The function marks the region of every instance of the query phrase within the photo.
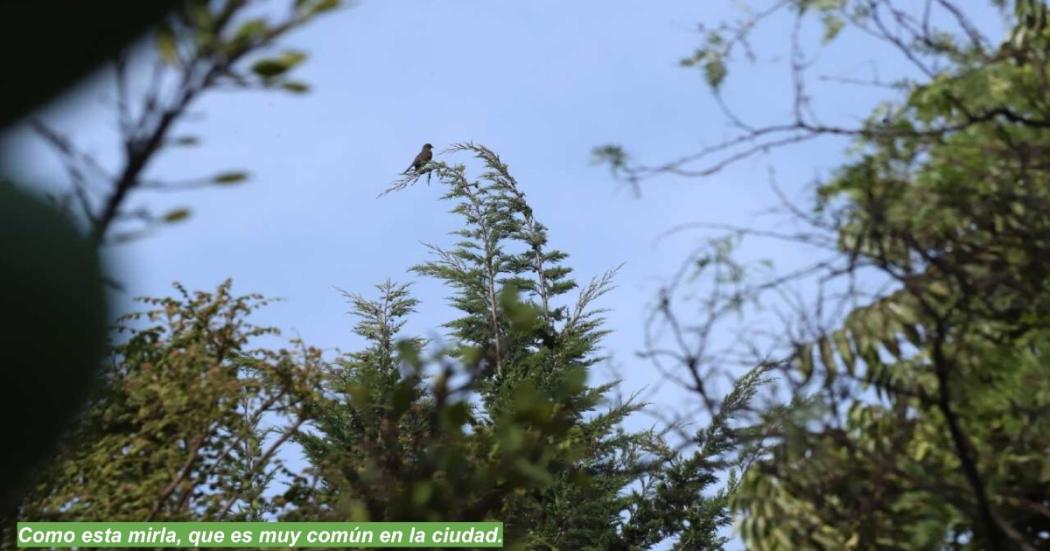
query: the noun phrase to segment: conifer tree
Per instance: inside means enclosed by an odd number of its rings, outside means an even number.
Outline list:
[[[466,144],[453,150],[474,152],[488,168],[476,181],[468,181],[465,167],[433,163],[430,169],[450,188],[445,198],[457,202],[453,211],[464,218],[464,228],[455,233],[462,239],[452,248],[430,247],[435,258],[414,268],[417,273],[442,280],[456,291],[451,302],[462,315],[448,323],[450,344],[425,363],[421,358],[421,339],[394,339],[408,314],[417,306],[404,285],[382,284],[378,301],[350,295],[359,322],[354,331],[368,341],[368,348],[337,361],[329,375],[324,402],[318,405],[318,433],[302,439],[319,481],[312,490],[305,483],[291,489],[291,496],[335,517],[381,520],[505,520],[509,536],[529,547],[598,548],[613,540],[625,500],[621,491],[639,475],[636,461],[651,435],[624,433],[619,422],[637,407],[621,403],[599,412],[610,385],[591,387],[585,384],[588,368],[599,360],[600,312],[590,305],[610,287],[611,271],[584,286],[573,304],[556,302],[576,286],[561,263],[566,254],[547,249],[546,229],[534,218],[522,192],[497,155],[482,147]],[[415,180],[410,176],[394,186],[399,190]],[[440,368],[426,375],[427,364]]]
[[[404,284],[382,283],[377,300],[350,294],[358,334],[368,342],[364,350],[344,356],[330,367],[322,397],[315,403],[316,429],[301,439],[312,469],[285,494],[294,507],[286,517],[370,520],[499,520],[505,522],[509,546],[531,549],[645,549],[671,538],[682,549],[715,549],[725,542],[718,532],[728,521],[726,492],[703,495],[724,465],[717,457],[733,445],[727,428],[734,411],[752,397],[762,373],[742,382],[726,402],[725,414],[704,431],[706,445],[683,454],[652,431],[632,433],[623,428],[623,420],[642,405],[610,402],[608,395],[616,383],[588,386],[589,369],[601,359],[602,317],[592,304],[610,288],[615,269],[580,287],[574,301],[565,296],[577,288],[563,252],[549,248],[546,228],[534,217],[522,190],[498,155],[481,146],[461,143],[449,152],[471,152],[486,168],[477,179],[468,179],[466,166],[433,161],[421,171],[448,186],[445,197],[465,222],[453,247],[429,246],[434,258],[415,267],[413,272],[442,281],[455,291],[450,300],[460,315],[447,323],[447,344],[425,348],[423,340],[398,334],[417,304]],[[405,189],[420,179],[419,173],[398,180],[389,191]]]

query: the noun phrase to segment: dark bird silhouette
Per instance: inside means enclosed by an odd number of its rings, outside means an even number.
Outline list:
[[[414,170],[416,173],[420,173],[422,168],[431,160],[433,156],[432,152],[433,146],[428,143],[424,144],[420,153],[416,156],[411,164],[402,174],[407,174],[410,170]]]

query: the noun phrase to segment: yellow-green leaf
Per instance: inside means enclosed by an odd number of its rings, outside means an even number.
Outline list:
[[[803,383],[808,382],[812,376],[813,370],[812,345],[807,343],[800,346],[796,353],[797,368],[798,368],[803,377]]]
[[[186,208],[178,208],[172,210],[165,214],[163,218],[164,222],[169,223],[173,223],[182,221],[188,218],[190,214],[190,210]]]
[[[247,174],[244,172],[228,172],[217,175],[213,178],[213,182],[219,185],[229,185],[241,183],[247,179]]]
[[[178,62],[178,58],[176,38],[173,30],[170,26],[165,24],[158,28],[156,36],[156,45],[158,53],[164,62],[170,64],[174,64]]]
[[[288,91],[299,94],[305,93],[309,91],[309,86],[304,83],[296,81],[289,81],[281,83],[281,88]]]

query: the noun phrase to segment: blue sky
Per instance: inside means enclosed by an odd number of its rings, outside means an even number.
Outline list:
[[[633,354],[642,347],[642,322],[656,291],[703,236],[695,232],[657,239],[678,223],[707,222],[769,227],[780,221],[760,213],[777,202],[769,186],[768,168],[775,167],[779,184],[795,199],[802,199],[805,185],[843,159],[844,141],[827,140],[774,152],[704,179],[661,178],[646,183],[640,199],[589,160],[592,147],[618,141],[641,160],[666,161],[733,135],[698,73],[676,63],[701,43],[696,23],[711,25],[738,16],[734,2],[701,0],[621,1],[363,0],[290,36],[287,44],[311,54],[297,75],[314,89],[308,96],[255,92],[223,92],[206,97],[176,133],[201,135],[203,146],[164,153],[151,168],[151,175],[178,180],[244,168],[253,178],[241,187],[172,194],[139,193],[132,204],[192,207],[192,219],[110,252],[129,296],[170,294],[173,280],[193,289],[211,289],[230,276],[240,292],[257,292],[285,299],[261,312],[258,319],[320,347],[351,349],[359,342],[350,333],[353,322],[336,287],[366,294],[381,280],[414,281],[421,311],[406,330],[431,337],[450,312],[441,302],[449,291],[406,272],[427,255],[422,243],[449,244],[458,223],[435,184],[375,198],[402,171],[425,141],[442,148],[469,139],[497,151],[509,164],[555,246],[568,252],[579,281],[625,262],[615,289],[602,300],[613,333],[605,342],[628,392],[654,383],[658,376]],[[759,35],[760,64],[739,64],[724,90],[727,100],[757,123],[783,121],[790,113],[790,82],[786,64],[790,24],[781,18]],[[111,74],[97,75],[40,114],[103,160],[116,160],[115,118],[107,103]],[[822,53],[811,73],[870,78],[874,62],[884,78],[902,70],[898,58],[847,32],[840,43]],[[0,140],[21,181],[64,181],[55,156],[23,127]],[[820,114],[829,122],[857,122],[879,98],[878,92],[856,87],[825,87],[816,91]],[[746,255],[774,259],[780,267],[799,262],[805,253],[776,243],[755,243]],[[665,388],[651,398],[659,403],[679,402],[681,395]]]

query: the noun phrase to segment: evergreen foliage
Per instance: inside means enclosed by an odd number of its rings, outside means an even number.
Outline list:
[[[640,407],[631,403],[602,406],[612,385],[587,386],[588,369],[600,359],[601,312],[591,306],[611,285],[612,271],[582,286],[574,303],[561,298],[576,287],[562,252],[548,248],[546,229],[535,219],[521,189],[497,155],[482,146],[467,144],[452,147],[451,152],[471,152],[484,164],[485,172],[471,182],[464,166],[433,162],[426,168],[449,188],[445,196],[465,222],[452,249],[430,246],[434,259],[415,267],[417,273],[444,281],[456,293],[449,299],[461,315],[447,324],[450,342],[424,363],[418,338],[393,339],[417,304],[403,285],[381,284],[378,301],[350,295],[359,322],[355,331],[369,342],[369,347],[336,363],[331,374],[316,433],[301,438],[320,480],[311,490],[293,489],[294,495],[334,518],[385,520],[505,520],[508,536],[524,549],[641,548],[676,532],[673,521],[648,522],[624,532],[622,524],[652,492],[627,490],[662,468],[655,452],[664,448],[652,432],[630,433],[622,428],[623,419]],[[714,476],[677,490],[695,500]],[[402,190],[419,178],[411,174],[393,187]],[[426,377],[427,364],[439,367]],[[712,533],[721,522],[711,521]]]

